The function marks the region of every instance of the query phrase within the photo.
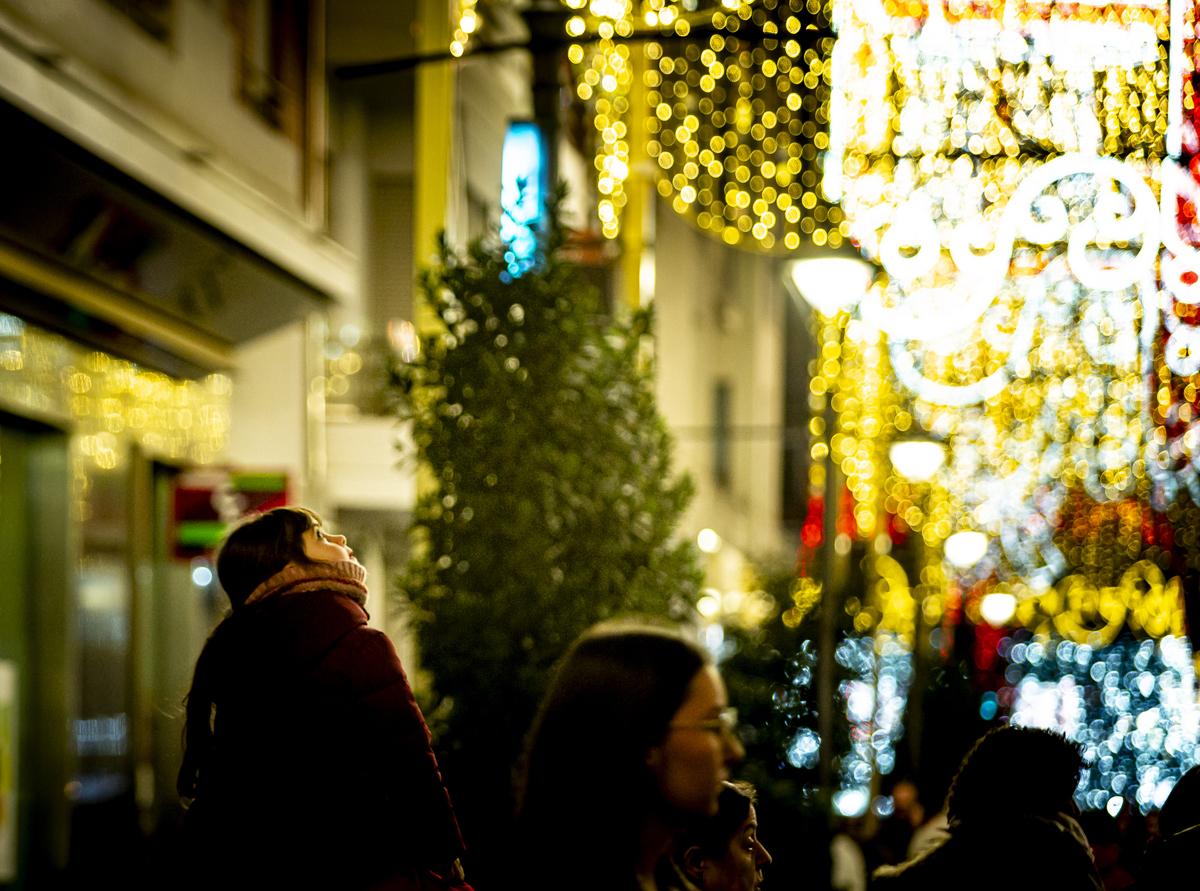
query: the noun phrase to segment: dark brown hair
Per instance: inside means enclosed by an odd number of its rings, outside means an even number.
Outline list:
[[[230,529],[219,546],[215,560],[217,577],[235,610],[242,606],[249,595],[263,582],[275,575],[290,563],[308,564],[312,562],[304,552],[303,534],[321,525],[321,519],[313,512],[303,507],[280,507],[247,518]]]
[[[236,614],[255,589],[291,563],[308,564],[314,563],[304,552],[303,533],[321,525],[321,519],[313,512],[303,507],[281,507],[251,516],[228,531],[219,547],[215,560],[218,578]],[[179,795],[188,798],[195,797],[198,781],[213,749],[213,708],[218,689],[226,673],[227,651],[232,616],[227,616],[212,632],[198,657],[191,687],[185,701],[184,754],[176,785]]]
[[[531,730],[518,809],[518,857],[523,860],[522,881],[532,881],[531,888],[559,885],[568,869],[577,888],[606,889],[631,885],[640,853],[640,832],[646,816],[665,807],[653,773],[646,763],[648,752],[666,737],[670,721],[683,702],[693,678],[713,660],[698,644],[671,630],[646,625],[604,624],[589,630],[570,647],[559,666]]]
[[[677,850],[683,852],[692,847],[697,847],[702,858],[719,859],[725,856],[730,842],[746,820],[757,799],[754,787],[746,782],[723,782],[718,801],[718,811],[716,815],[693,825],[680,839]]]

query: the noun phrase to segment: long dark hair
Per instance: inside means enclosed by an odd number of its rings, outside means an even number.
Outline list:
[[[552,885],[563,881],[563,869],[570,869],[571,883],[590,888],[618,888],[632,885],[639,856],[640,833],[645,817],[663,806],[660,791],[646,759],[650,749],[664,740],[670,720],[682,704],[691,681],[712,659],[702,648],[673,631],[645,625],[597,625],[574,643],[565,656],[544,698],[530,734],[517,806],[518,856],[526,868],[521,880]]]
[[[232,528],[225,536],[218,549],[215,561],[218,579],[229,600],[235,615],[255,589],[291,563],[307,564],[312,562],[304,552],[303,534],[320,525],[321,519],[313,512],[301,507],[281,507],[250,517]],[[215,697],[226,673],[225,666],[232,616],[227,616],[212,632],[198,657],[190,690],[185,700],[184,754],[176,785],[179,795],[188,798],[195,797],[198,780],[213,748],[213,709]]]

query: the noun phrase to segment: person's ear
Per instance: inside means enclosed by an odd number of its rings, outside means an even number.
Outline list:
[[[698,883],[702,873],[704,859],[698,846],[690,846],[684,851],[680,860],[681,865],[688,877]]]

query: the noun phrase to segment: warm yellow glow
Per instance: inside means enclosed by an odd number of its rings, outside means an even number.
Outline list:
[[[1011,621],[1016,609],[1016,601],[1012,593],[996,591],[988,594],[981,601],[980,608],[983,618],[994,627],[1004,627]]]

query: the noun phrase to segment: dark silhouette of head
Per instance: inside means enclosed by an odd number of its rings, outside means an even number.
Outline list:
[[[260,584],[273,576],[290,563],[307,564],[313,562],[305,555],[303,537],[305,532],[321,525],[321,519],[310,510],[300,507],[280,507],[252,516],[237,524],[227,533],[218,550],[215,560],[217,576],[234,609],[240,608],[248,597]]]
[[[1051,818],[1059,812],[1072,813],[1076,810],[1073,795],[1085,766],[1080,747],[1059,734],[1047,730],[1009,726],[995,729],[984,735],[969,752],[952,783],[947,802],[948,816],[953,825],[980,819],[998,819],[1017,814]]]
[[[563,881],[565,868],[574,887],[602,888],[627,886],[632,880],[639,855],[640,832],[647,815],[667,810],[647,761],[650,750],[664,741],[671,719],[684,701],[691,681],[712,659],[701,647],[672,631],[646,625],[610,624],[591,628],[568,649],[541,704],[528,740],[518,804],[519,860],[537,867],[547,886]],[[523,880],[540,881],[523,871]]]
[[[1177,781],[1159,814],[1159,832],[1162,837],[1169,837],[1200,824],[1200,766],[1195,766],[1188,771]]]

